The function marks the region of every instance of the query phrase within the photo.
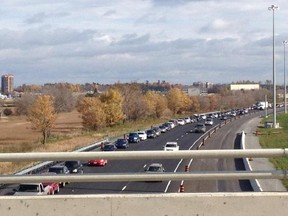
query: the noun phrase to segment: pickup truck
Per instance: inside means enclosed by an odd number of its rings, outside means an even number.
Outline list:
[[[177,142],[167,142],[165,146],[164,147],[164,151],[178,151],[179,149],[179,144],[178,146]]]
[[[16,196],[34,196],[49,195],[50,190],[50,186],[48,186],[44,187],[42,183],[21,183],[17,189],[14,189],[15,193],[13,194]]]

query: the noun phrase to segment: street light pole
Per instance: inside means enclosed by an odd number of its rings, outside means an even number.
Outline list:
[[[274,18],[274,11],[278,9],[279,9],[279,7],[275,5],[271,5],[273,6],[268,7],[268,10],[272,10],[273,14],[273,128],[274,128],[278,127],[276,125],[276,81],[275,60],[275,35]]]
[[[284,49],[284,112],[286,115],[287,111],[286,96],[286,48],[285,50],[286,45],[288,42],[287,40],[285,40],[281,43],[283,43]]]

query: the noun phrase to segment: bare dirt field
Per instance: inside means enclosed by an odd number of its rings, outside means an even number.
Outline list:
[[[71,151],[74,149],[96,142],[102,138],[102,134],[82,135],[82,129],[81,118],[77,110],[69,113],[63,113],[59,114],[57,119],[55,128],[52,131],[53,136],[59,137],[55,142],[47,143],[44,145],[41,143],[42,135],[39,131],[33,130],[30,123],[26,121],[26,116],[20,116],[22,117],[17,116],[5,117],[0,119],[0,153],[19,152],[32,152]],[[7,162],[3,163],[0,163],[0,173],[12,173],[16,171],[21,167],[26,167],[31,165],[31,163],[14,163]]]

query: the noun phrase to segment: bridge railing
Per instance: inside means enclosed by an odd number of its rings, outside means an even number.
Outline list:
[[[55,161],[78,160],[88,160],[92,158],[104,158],[110,160],[130,160],[153,159],[174,159],[219,158],[258,158],[281,157],[288,157],[288,149],[257,149],[221,150],[183,150],[170,152],[168,151],[136,151],[114,152],[53,152],[45,153],[41,152],[33,153],[0,153],[0,162],[35,161]],[[28,182],[46,182],[54,180],[57,181],[79,182],[114,181],[134,181],[157,180],[203,180],[220,179],[224,180],[233,179],[282,179],[287,178],[287,170],[249,171],[209,172],[183,172],[154,174],[140,173],[131,173],[127,174],[123,173],[117,173],[103,174],[99,173],[95,174],[57,175],[50,176],[25,175],[0,175],[0,184]]]

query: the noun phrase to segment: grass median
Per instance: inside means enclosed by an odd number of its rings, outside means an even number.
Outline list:
[[[257,129],[259,136],[260,145],[264,148],[288,148],[288,114],[278,114],[277,117],[277,123],[279,123],[280,127],[278,128],[268,128],[262,127]],[[276,169],[283,170],[288,170],[288,157],[279,157],[275,158],[270,158],[270,160],[273,164]],[[262,120],[262,124],[265,125],[267,121],[268,122],[272,122],[272,115],[267,118]],[[288,180],[283,180],[283,184],[288,190]]]

